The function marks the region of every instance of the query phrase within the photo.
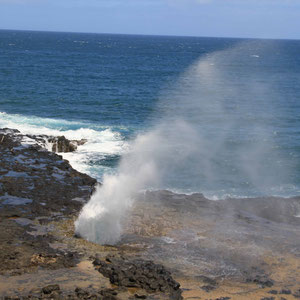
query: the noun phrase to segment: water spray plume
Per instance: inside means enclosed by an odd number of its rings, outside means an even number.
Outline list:
[[[281,159],[276,151],[271,131],[273,96],[271,88],[266,84],[260,83],[258,79],[245,65],[257,68],[261,67],[249,57],[260,46],[253,43],[245,43],[228,50],[214,53],[194,63],[181,77],[173,90],[163,94],[158,105],[160,116],[151,130],[138,136],[132,143],[129,151],[122,158],[116,175],[104,175],[103,183],[83,208],[75,224],[76,232],[86,239],[102,244],[114,244],[119,240],[122,232],[122,219],[130,209],[138,192],[150,188],[154,189],[169,188],[175,190],[207,192],[208,196],[214,193],[228,195],[229,191],[267,193],[270,188],[281,182],[285,173],[280,164]]]

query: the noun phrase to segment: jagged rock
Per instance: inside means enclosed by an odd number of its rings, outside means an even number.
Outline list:
[[[88,201],[97,181],[89,176],[73,169],[67,161],[62,159],[62,157],[43,148],[43,141],[47,140],[45,136],[37,137],[31,136],[30,141],[28,136],[21,135],[18,131],[7,129],[0,129],[0,217],[1,221],[0,232],[0,262],[0,274],[11,272],[15,274],[21,274],[31,269],[40,267],[51,269],[75,266],[78,256],[66,253],[62,254],[50,247],[48,243],[53,243],[53,236],[48,233],[49,223],[68,216],[73,216],[79,212],[83,204]],[[32,221],[36,220],[35,226]],[[81,201],[74,200],[79,198]]]
[[[274,281],[267,276],[266,274],[255,274],[247,278],[246,282],[251,282],[255,283],[259,285],[263,288],[268,287],[272,287],[274,285]]]
[[[291,290],[289,289],[283,288],[285,289],[283,289],[278,293],[283,294],[287,294],[285,295],[291,294]]]
[[[32,146],[34,147],[37,145],[45,147],[48,147],[50,142],[51,150],[52,152],[56,152],[60,153],[67,152],[72,152],[76,151],[78,146],[84,145],[87,141],[86,139],[76,140],[69,140],[64,136],[59,136],[35,135],[25,135],[21,134],[19,130],[7,128],[2,128],[4,129],[0,129],[0,144],[6,142],[7,138],[14,138],[9,142],[19,142],[30,139],[33,144],[35,143],[37,144]],[[13,146],[13,144],[10,145]]]
[[[50,294],[54,291],[59,291],[60,289],[60,288],[58,284],[52,284],[54,285],[49,285],[44,287],[43,289],[42,287],[42,292],[45,294]]]
[[[89,292],[81,288],[78,288],[78,286],[75,290],[75,292],[78,298],[83,298],[88,296],[89,294]]]
[[[300,299],[300,289],[296,290],[293,294],[294,297],[298,299],[299,297]]]
[[[77,146],[69,140],[64,137],[66,136],[61,136],[57,137],[52,137],[47,140],[49,141],[47,142],[52,143],[52,151],[55,152],[74,152],[77,148]]]
[[[217,281],[215,279],[205,276],[197,276],[197,278],[202,280],[203,282],[209,285],[215,286],[217,285]]]
[[[182,299],[180,285],[172,277],[169,271],[168,271],[161,265],[153,262],[140,259],[132,260],[121,258],[114,258],[110,256],[109,259],[110,262],[104,261],[97,259],[94,261],[94,265],[97,266],[99,272],[104,276],[109,278],[111,283],[120,286],[141,288],[149,292],[160,292],[172,295],[172,299]]]
[[[103,299],[111,300],[115,300],[119,299],[115,296],[117,296],[117,292],[113,289],[108,289],[110,288],[102,290],[98,293],[102,296],[103,296]]]
[[[147,297],[147,295],[145,294],[139,293],[135,293],[134,297],[138,299],[146,299]]]
[[[202,286],[201,289],[207,292],[209,292],[215,289],[216,289],[216,287],[212,285],[204,285],[206,286]]]
[[[86,143],[87,141],[86,139],[76,140],[69,140],[64,136],[60,136],[58,137],[48,137],[47,139],[48,143],[52,144],[52,151],[55,152],[61,153],[64,152],[73,152],[77,150],[77,147],[82,145]]]

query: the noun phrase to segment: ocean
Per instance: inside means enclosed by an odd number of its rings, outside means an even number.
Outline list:
[[[0,30],[0,127],[16,128],[27,134],[63,135],[70,139],[88,139],[87,143],[79,147],[77,152],[63,154],[73,167],[103,181],[103,176],[119,173],[120,160],[137,145],[136,141],[151,136],[156,137],[139,149],[137,162],[144,159],[158,165],[158,170],[163,170],[157,181],[147,179],[139,188],[145,190],[168,189],[172,191],[189,194],[199,192],[211,199],[219,199],[231,197],[280,196],[298,196],[300,192],[300,40],[262,40],[223,38],[123,35]],[[135,158],[131,159],[133,170]]]

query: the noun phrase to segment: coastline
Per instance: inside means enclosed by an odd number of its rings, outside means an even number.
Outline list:
[[[230,199],[219,201],[208,200],[200,194],[182,195],[167,191],[147,192],[141,195],[133,208],[132,217],[124,221],[124,236],[117,246],[101,246],[76,237],[74,233],[74,221],[84,203],[88,201],[97,182],[92,178],[75,170],[58,154],[45,149],[45,136],[26,136],[13,129],[0,129],[1,164],[0,169],[0,193],[1,231],[0,298],[15,299],[37,298],[72,299],[182,299],[290,299],[300,298],[300,280],[297,275],[300,267],[299,238],[300,218],[296,217],[300,207],[300,196],[288,199],[271,197],[252,199]],[[136,269],[131,274],[127,269]],[[187,261],[182,260],[186,253]]]
[[[45,147],[49,140],[53,141],[54,137],[22,135],[17,129],[0,129],[0,149],[1,153],[0,176],[0,210],[1,214],[0,233],[1,245],[0,258],[2,263],[0,267],[0,298],[11,299],[54,299],[127,299],[131,297],[145,299],[147,294],[156,295],[162,299],[174,298],[181,299],[181,291],[169,272],[162,266],[146,260],[121,258],[121,252],[117,247],[96,245],[76,237],[74,233],[74,221],[84,203],[88,201],[97,183],[95,179],[72,168],[70,164],[58,154],[48,151]],[[120,269],[118,277],[119,285],[113,284],[111,275],[104,276],[94,268],[98,265],[110,261],[108,257],[114,255],[119,259],[114,265]],[[128,282],[128,276],[123,274],[123,268],[133,267],[146,279]],[[75,151],[69,147],[70,141],[58,136],[57,141],[63,140],[63,146],[55,145],[50,148],[54,150]],[[71,141],[75,143],[80,144],[81,141]],[[159,286],[153,282],[160,282]]]

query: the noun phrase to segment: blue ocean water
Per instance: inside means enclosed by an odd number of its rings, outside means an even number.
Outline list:
[[[170,179],[161,187],[183,192],[202,192],[211,197],[242,196],[253,196],[261,194],[291,196],[300,193],[300,41],[288,40],[254,40],[218,38],[148,36],[44,32],[0,30],[0,127],[16,128],[25,133],[63,135],[72,139],[87,138],[88,143],[79,148],[77,153],[64,155],[74,167],[95,176],[101,181],[103,174],[116,172],[120,157],[130,148],[130,143],[137,135],[148,131],[163,119],[183,117],[191,122],[196,130],[201,131],[202,142],[198,146],[205,145],[210,149],[187,161],[180,171],[170,169]],[[195,172],[189,172],[203,158],[209,162],[209,168],[200,164]],[[257,188],[256,182],[265,182],[265,189]],[[215,153],[208,158],[207,153]]]

